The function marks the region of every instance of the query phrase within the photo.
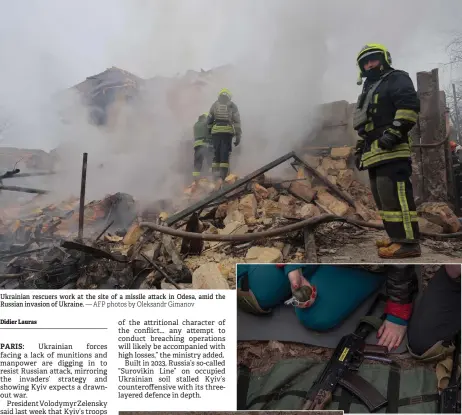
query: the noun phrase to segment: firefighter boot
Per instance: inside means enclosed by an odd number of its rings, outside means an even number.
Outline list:
[[[388,238],[382,238],[378,240],[376,240],[376,247],[379,248],[389,247],[392,243],[392,241]]]
[[[420,244],[405,244],[393,243],[387,247],[383,247],[379,248],[378,253],[379,257],[389,259],[407,258],[416,257],[420,257],[421,253]]]

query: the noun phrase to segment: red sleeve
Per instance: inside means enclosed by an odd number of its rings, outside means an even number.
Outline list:
[[[405,304],[401,304],[393,302],[389,299],[386,304],[385,311],[386,314],[389,314],[402,319],[405,320],[409,320],[412,312],[412,303]]]

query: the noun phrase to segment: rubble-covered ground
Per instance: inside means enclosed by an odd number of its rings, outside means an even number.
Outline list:
[[[351,166],[351,147],[331,148],[328,154],[323,156],[308,154],[301,156],[302,163],[292,163],[293,170],[282,178],[271,177],[271,171],[240,182],[237,188],[231,189],[238,179],[235,175],[228,176],[220,194],[215,193],[215,185],[205,178],[183,192],[179,191],[176,200],[156,200],[148,207],[141,208],[130,195],[117,193],[98,201],[92,201],[85,206],[83,240],[78,239],[79,201],[76,197],[56,205],[44,205],[44,196],[38,195],[22,206],[0,210],[0,288],[158,288],[231,289],[235,287],[235,265],[240,262],[255,263],[311,262],[336,263],[387,262],[377,256],[375,241],[386,234],[377,228],[382,224],[369,188],[355,179]],[[462,262],[462,243],[461,222],[445,203],[425,203],[418,207],[418,219],[424,235],[421,242],[423,255],[417,262],[432,263]],[[174,237],[146,227],[140,227],[140,222],[149,222],[179,230],[200,233],[205,237],[239,236],[249,239],[245,241],[205,241]],[[187,214],[180,220],[170,220],[194,203],[199,203],[208,198],[195,215]],[[321,221],[307,229],[278,231],[289,225],[293,226],[307,219]],[[260,237],[261,232],[276,231],[271,237]],[[388,262],[416,262],[416,258]]]

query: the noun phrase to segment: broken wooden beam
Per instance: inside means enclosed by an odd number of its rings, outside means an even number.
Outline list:
[[[39,189],[22,187],[18,186],[10,186],[0,185],[0,190],[12,191],[36,194],[48,194],[49,192],[50,191]]]
[[[315,237],[314,229],[313,228],[305,227],[303,230],[305,250],[305,262],[308,263],[318,263],[316,248]]]
[[[141,252],[141,256],[151,265],[171,284],[176,288],[181,290],[181,286],[180,286],[158,265],[153,261],[148,258],[147,256],[142,253]]]
[[[50,172],[37,172],[21,173],[13,174],[2,177],[2,179],[17,178],[32,177],[47,176],[57,174],[57,173],[52,171]]]
[[[95,258],[100,258],[107,259],[122,263],[128,263],[129,261],[124,256],[120,256],[120,257],[100,249],[90,246],[84,244],[76,241],[64,241],[61,243],[61,247],[72,250],[76,250],[92,256]]]
[[[79,240],[83,240],[84,213],[85,205],[86,178],[87,166],[88,153],[83,153],[82,169],[81,178],[80,200],[79,201],[79,214],[78,237]]]

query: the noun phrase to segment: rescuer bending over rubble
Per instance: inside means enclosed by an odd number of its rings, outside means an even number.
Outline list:
[[[208,113],[204,113],[199,116],[197,121],[194,125],[193,131],[194,135],[194,169],[192,174],[195,182],[203,176],[209,176],[209,170],[212,166],[213,152],[213,148],[211,140],[211,136],[207,126],[207,121]]]
[[[241,140],[241,136],[242,132],[239,111],[237,106],[232,100],[231,92],[227,89],[222,89],[219,93],[217,101],[212,106],[209,113],[207,121],[208,127],[211,134],[214,151],[214,159],[212,165],[212,171],[219,187],[229,172],[229,159],[232,148],[232,140],[235,136],[234,146],[238,146]]]
[[[393,69],[391,55],[382,44],[367,44],[356,57],[359,70],[358,84],[362,84],[362,78],[366,78],[362,93],[358,99],[353,125],[359,136],[355,150],[356,166],[359,170],[368,170],[372,192],[386,231],[389,238],[377,241],[378,255],[383,258],[396,258],[417,257],[421,255],[416,207],[410,178],[412,173],[411,156],[411,140],[409,133],[417,121],[420,103],[412,81],[406,72]]]
[[[386,346],[390,350],[399,346],[405,337],[408,321],[411,316],[413,298],[417,291],[417,278],[414,265],[337,266],[333,265],[303,265],[297,264],[283,265],[247,265],[239,264],[237,268],[237,284],[238,306],[244,311],[259,315],[271,313],[272,309],[285,303],[294,305],[297,318],[306,328],[322,332],[334,328],[347,318],[353,311],[369,297],[379,290],[384,281],[386,281],[386,292],[388,297],[385,309],[386,318],[378,330],[379,345]]]

